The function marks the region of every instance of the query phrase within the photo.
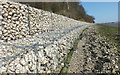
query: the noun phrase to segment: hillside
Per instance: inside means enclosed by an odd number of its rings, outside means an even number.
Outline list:
[[[33,2],[35,3],[31,2],[27,2],[23,4],[27,4],[31,6],[36,8],[41,9],[55,13],[66,16],[70,18],[72,18],[80,21],[84,21],[92,23],[94,23],[94,17],[87,14],[83,6],[78,2]]]

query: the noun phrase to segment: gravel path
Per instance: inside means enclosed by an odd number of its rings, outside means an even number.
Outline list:
[[[80,46],[82,45],[86,42],[80,41],[79,41],[78,45],[78,49],[73,53],[72,61],[71,59],[69,70],[68,72],[77,73],[78,73],[83,70],[85,69],[83,67],[84,63],[84,57],[85,59],[83,48]]]

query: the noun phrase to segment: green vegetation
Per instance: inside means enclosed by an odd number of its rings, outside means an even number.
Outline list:
[[[66,75],[68,71],[69,64],[71,60],[72,56],[75,50],[76,52],[78,44],[78,43],[81,38],[81,35],[79,34],[80,37],[79,38],[75,40],[73,47],[67,55],[67,57],[64,62],[65,64],[65,65],[61,71],[60,74],[61,74],[64,75],[62,74]],[[89,28],[85,28],[82,32],[82,33],[86,30]],[[80,33],[81,33],[81,32],[80,31]]]
[[[117,46],[119,53],[120,51],[120,41],[118,33],[118,28],[110,27],[111,26],[98,25],[98,29],[99,33],[107,38],[106,40],[110,42],[112,42],[112,45],[113,43],[116,47]]]
[[[64,62],[65,63],[65,67],[62,69],[60,73],[63,74],[63,73],[67,73],[70,61],[71,61],[72,56],[74,52],[77,48],[77,47],[79,40],[80,39],[76,39],[74,43],[73,47],[67,55],[67,57]]]
[[[29,5],[39,9],[41,9],[55,13],[66,16],[70,18],[76,19],[77,20],[84,21],[92,23],[94,23],[94,17],[87,14],[82,5],[78,2],[24,2],[24,4],[29,4]]]

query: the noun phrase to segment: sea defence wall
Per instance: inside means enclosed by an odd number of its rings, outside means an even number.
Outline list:
[[[69,53],[73,46],[74,42],[82,31],[85,28],[93,24],[91,24],[84,22],[77,21],[61,15],[59,15],[38,9],[25,5],[18,3],[8,1],[4,0],[0,0],[0,73],[59,73],[62,67],[64,67],[64,60],[66,59],[67,53]]]

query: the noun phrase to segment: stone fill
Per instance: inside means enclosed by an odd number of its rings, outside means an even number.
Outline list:
[[[81,31],[85,28],[93,24],[91,24],[84,22],[77,21],[73,19],[52,13],[45,11],[28,6],[18,3],[8,1],[4,0],[0,0],[0,73],[59,73],[61,69],[64,65],[64,58],[65,60],[67,54],[73,46],[73,43],[75,39],[77,39]]]

